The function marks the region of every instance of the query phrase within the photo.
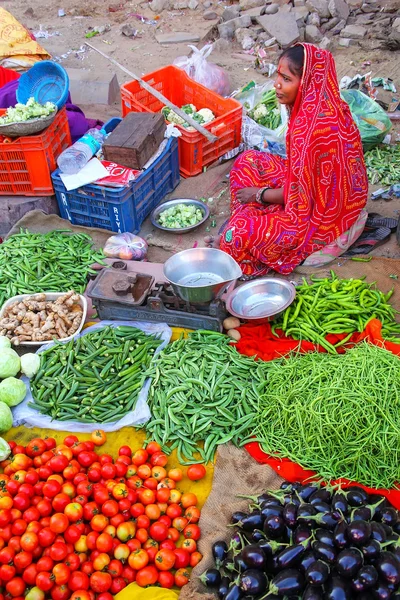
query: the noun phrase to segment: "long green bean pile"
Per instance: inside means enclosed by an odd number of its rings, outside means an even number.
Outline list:
[[[229,343],[229,338],[217,333],[197,331],[189,336],[188,340],[182,339],[171,344],[161,352],[151,371],[153,379],[148,399],[152,418],[145,426],[148,437],[157,441],[168,451],[176,448],[179,462],[187,464],[211,460],[218,445],[231,441],[236,445],[244,438],[251,434],[255,425],[256,415],[249,405],[250,398],[257,404],[257,386],[263,381],[266,364],[241,355]],[[198,451],[200,458],[193,457]],[[204,441],[204,448],[199,444]]]
[[[380,183],[386,185],[398,184],[400,180],[400,144],[396,144],[394,145],[384,145],[378,146],[371,150],[365,153],[365,163],[367,168],[368,178],[371,184],[375,184]]]
[[[20,233],[11,236],[0,245],[0,306],[9,298],[16,295],[28,293],[53,292],[63,292],[72,289],[82,294],[86,287],[88,274],[97,272],[90,268],[93,263],[101,263],[104,258],[103,252],[94,252],[92,239],[88,235],[81,233],[73,234],[68,230],[55,230],[45,234],[36,234],[21,229]]]
[[[282,329],[285,334],[296,339],[305,339],[321,345],[330,353],[337,353],[336,348],[345,344],[354,332],[363,332],[366,325],[373,317],[382,321],[382,334],[385,338],[395,342],[399,342],[400,324],[395,321],[396,312],[389,302],[392,291],[385,295],[374,284],[370,284],[361,279],[339,279],[332,270],[331,277],[322,279],[311,277],[311,284],[304,280],[303,284],[297,287],[295,300],[274,323],[272,330]],[[328,342],[324,337],[330,333],[344,333],[349,334],[335,346]]]
[[[31,389],[34,400],[29,406],[59,421],[69,421],[104,423],[117,421],[135,408],[139,394],[146,378],[145,370],[150,364],[156,349],[162,342],[154,336],[149,336],[138,328],[119,326],[115,327],[107,326],[84,335],[65,344],[57,343],[40,354],[41,362],[39,371],[31,380]]]
[[[314,470],[326,481],[343,477],[374,488],[390,488],[400,480],[400,358],[386,350],[364,342],[347,351],[344,355],[310,353],[268,363],[268,375],[264,385],[264,391],[256,402],[253,395],[246,396],[257,415],[257,426],[254,432],[264,451],[272,455],[289,458],[305,468]]]

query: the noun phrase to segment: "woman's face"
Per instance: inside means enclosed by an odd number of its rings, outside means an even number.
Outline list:
[[[279,62],[277,71],[277,75],[274,84],[278,101],[282,104],[289,105],[294,105],[301,80],[301,77],[293,74],[289,67],[289,63],[286,57],[283,57]]]

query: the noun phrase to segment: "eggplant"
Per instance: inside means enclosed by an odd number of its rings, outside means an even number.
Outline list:
[[[203,584],[207,587],[219,587],[221,583],[221,574],[219,570],[217,569],[207,569],[199,578]]]
[[[250,541],[243,534],[242,532],[236,531],[232,536],[230,541],[228,550],[232,550],[234,552],[243,548]]]
[[[307,503],[300,505],[298,508],[298,519],[302,519],[302,523],[307,523],[307,519],[308,517],[317,515],[318,511],[317,510],[313,505]],[[312,524],[312,521],[309,523],[308,524]]]
[[[321,588],[314,587],[310,585],[308,585],[305,589],[302,597],[303,599],[304,600],[323,600],[324,596],[323,589]]]
[[[314,555],[312,551],[307,551],[302,557],[298,565],[297,566],[298,569],[305,573],[309,566],[313,564],[317,560]]]
[[[223,561],[227,558],[228,552],[228,546],[225,541],[216,541],[212,546],[212,555],[216,564],[217,568],[218,568]]]
[[[333,576],[328,583],[326,589],[324,596],[325,600],[350,600],[353,596],[350,588],[347,582],[341,578],[337,576]]]
[[[240,577],[239,581],[239,585],[242,590],[252,596],[255,596],[265,592],[267,588],[268,582],[267,576],[261,571],[253,569],[249,569],[244,572]]]
[[[310,585],[319,587],[323,585],[327,581],[330,574],[330,569],[328,565],[324,561],[318,560],[311,564],[305,573],[306,579]]]
[[[284,497],[284,505],[291,503],[298,507],[299,506],[302,504],[303,504],[303,502],[299,496],[295,495],[286,494]]]
[[[313,505],[315,501],[319,501],[320,500],[329,503],[331,500],[331,492],[329,491],[325,488],[321,488],[314,492],[313,495],[310,497],[309,502]]]
[[[271,557],[278,552],[280,552],[282,549],[287,547],[287,545],[283,543],[278,542],[274,540],[270,540],[266,539],[257,543],[257,546],[261,548],[263,551],[266,557]]]
[[[398,512],[392,507],[387,507],[380,511],[380,521],[383,523],[392,527],[398,522]]]
[[[253,542],[257,543],[263,540],[267,539],[266,536],[263,531],[257,529],[252,532],[250,537]]]
[[[236,522],[236,525],[245,531],[250,532],[254,531],[256,529],[262,529],[264,522],[264,518],[259,510],[256,510],[251,513],[240,519],[240,521]]]
[[[300,487],[297,491],[298,496],[303,500],[303,501],[308,502],[310,497],[318,490],[318,489],[319,488],[312,484],[305,484]]]
[[[348,513],[349,509],[349,504],[345,494],[339,491],[334,494],[332,498],[331,503],[332,510],[337,510],[341,512],[345,515]]]
[[[396,533],[400,535],[400,521],[399,521],[395,524],[394,524],[392,528],[394,533]]]
[[[242,519],[246,518],[248,515],[249,514],[242,511],[237,511],[233,513],[231,517],[231,522],[232,524],[236,524],[242,521]]]
[[[276,571],[295,567],[300,561],[302,557],[306,552],[306,547],[302,544],[297,544],[289,547],[283,550],[278,554],[274,556],[273,564]]]
[[[363,506],[354,509],[351,514],[351,521],[358,521],[360,520],[367,521],[371,520],[372,516],[372,514],[371,510],[369,506]]]
[[[314,537],[316,541],[319,541],[332,547],[335,547],[335,541],[333,532],[330,531],[326,529],[320,528],[319,528],[314,531]]]
[[[273,578],[270,584],[269,592],[282,596],[299,595],[305,587],[305,581],[302,573],[294,569],[284,569]]]
[[[304,517],[305,521],[310,525],[314,523],[322,527],[325,527],[329,529],[333,529],[337,524],[339,522],[343,520],[343,517],[339,511],[330,511],[332,512],[319,513],[313,516]],[[298,516],[299,521],[303,517]]]
[[[334,540],[335,545],[340,549],[343,549],[349,545],[349,541],[347,531],[347,524],[343,521],[338,523],[335,528],[333,532]]]
[[[235,570],[240,573],[244,571],[248,568],[247,564],[244,561],[241,556],[241,554],[237,555],[233,558],[234,567],[234,571]],[[225,564],[225,560],[224,563],[222,564]]]
[[[400,562],[396,556],[391,552],[387,551],[383,551],[377,560],[375,564],[377,570],[382,579],[387,583],[397,586],[400,584]]]
[[[372,561],[378,558],[380,554],[381,550],[381,546],[379,542],[374,539],[370,539],[367,543],[359,547],[362,552],[366,561]]]
[[[284,519],[280,516],[273,515],[266,518],[263,524],[263,530],[265,534],[269,537],[273,539],[277,539],[281,537],[285,531],[286,527]]]
[[[280,489],[283,490],[292,490],[292,483],[287,481],[285,481],[281,484]]]
[[[279,504],[280,504],[280,500],[276,497],[272,495],[269,493],[263,493],[257,497],[257,503],[262,506],[263,505],[268,503]]]
[[[387,539],[387,535],[385,529],[381,523],[376,522],[372,521],[370,524],[371,530],[371,538],[376,540],[380,543],[384,543]]]
[[[304,524],[299,524],[294,531],[293,538],[294,543],[296,544],[301,543],[308,539],[312,536],[313,531],[312,531],[311,527],[308,526]]]
[[[224,600],[239,600],[244,597],[244,593],[240,587],[240,586],[235,583],[232,583],[229,587],[228,591],[224,597]]]
[[[283,515],[284,507],[280,505],[266,505],[268,506],[263,506],[261,509],[261,513],[264,518],[268,518],[270,516],[281,516]]]
[[[317,502],[315,502],[310,506],[312,506],[316,509],[318,513],[325,513],[330,511],[332,509],[331,508],[330,504],[327,503],[321,500]]]
[[[335,565],[337,572],[338,570],[339,575],[345,578],[350,578],[354,577],[363,565],[364,560],[362,552],[359,549],[351,547],[353,548],[347,548],[341,551],[337,557]]]
[[[363,592],[370,588],[376,584],[378,580],[378,573],[374,566],[370,565],[364,565],[358,572],[355,578],[351,581],[351,588],[357,592]]]
[[[295,528],[297,523],[297,518],[298,506],[292,502],[291,502],[287,504],[286,504],[283,511],[283,518],[287,526],[291,528]]]
[[[252,544],[243,548],[239,556],[243,562],[246,566],[246,569],[264,569],[266,565],[266,556],[263,550],[258,545]]]
[[[366,543],[370,539],[371,535],[371,524],[366,521],[359,520],[349,523],[347,527],[347,532],[348,538],[351,543],[358,545],[362,545]]]
[[[218,598],[221,600],[225,597],[229,589],[229,587],[231,583],[231,579],[227,576],[223,576],[221,579],[220,585],[219,585],[217,593]]]
[[[336,559],[336,550],[330,546],[321,542],[313,542],[312,547],[315,558],[320,559],[329,563],[334,563]]]
[[[357,486],[350,486],[345,490],[343,492],[347,499],[348,503],[352,506],[361,506],[367,504],[369,497],[367,492],[363,489]]]
[[[382,581],[378,581],[378,582],[375,587],[371,589],[369,593],[371,594],[372,592],[372,598],[374,598],[378,600],[389,600],[392,598],[392,594],[393,590],[388,586],[388,584]]]
[[[235,570],[236,566],[234,559],[230,558],[228,558],[224,560],[221,566],[226,573],[231,573]]]

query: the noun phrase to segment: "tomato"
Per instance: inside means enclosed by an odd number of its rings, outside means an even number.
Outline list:
[[[74,478],[79,472],[78,468],[74,466],[70,465],[69,465],[64,469],[63,474],[64,479],[69,481],[70,480],[72,481]]]
[[[68,528],[69,524],[69,522],[67,516],[62,513],[54,513],[50,518],[50,525],[49,525],[51,530],[56,533],[62,533]]]
[[[176,482],[173,480],[167,477],[160,481],[157,487],[157,489],[161,489],[166,487],[170,489],[171,490],[175,488],[176,488]]]
[[[52,600],[69,600],[71,593],[71,592],[66,584],[61,584],[63,585],[56,585],[52,588],[51,592],[51,596]]]
[[[197,505],[198,501],[197,496],[193,493],[186,493],[182,494],[180,502],[183,508],[189,508],[189,507]]]
[[[11,520],[11,516],[12,514],[10,509],[1,509],[0,512],[0,527],[3,527],[8,524]]]
[[[200,538],[201,532],[199,527],[195,524],[189,524],[191,525],[187,525],[183,531],[183,534],[185,538],[190,538],[195,540],[196,541]]]
[[[151,537],[155,540],[159,542],[163,541],[163,540],[167,539],[168,535],[168,527],[163,523],[158,521],[158,522],[153,523],[150,527],[149,532]]]
[[[146,447],[146,449],[149,455],[153,455],[154,453],[159,452],[161,451],[161,447],[157,442],[153,441],[151,441]]]
[[[179,568],[175,573],[175,585],[179,587],[183,587],[185,585],[189,582],[190,574],[185,568]]]
[[[82,519],[83,515],[83,508],[80,503],[73,502],[75,503],[70,503],[66,505],[64,509],[64,513],[68,518],[70,522],[74,523]]]
[[[120,561],[126,561],[130,555],[131,551],[128,545],[127,544],[120,543],[114,550],[113,554],[115,559],[119,560]]]
[[[39,520],[42,516],[38,508],[34,506],[30,507],[24,511],[23,516],[23,520],[28,524]]]
[[[24,592],[26,588],[26,585],[22,578],[18,577],[15,577],[6,583],[6,591],[9,593],[11,597],[15,598],[19,596],[23,596]]]
[[[138,466],[137,475],[143,480],[147,479],[147,478],[151,477],[152,473],[152,470],[150,465],[146,464],[140,464],[142,465]]]
[[[154,477],[149,477],[143,481],[143,486],[146,488],[153,490],[157,490],[158,482]]]
[[[59,513],[60,513],[65,510],[66,506],[70,503],[70,497],[63,493],[60,493],[55,496],[52,501],[52,506],[54,510],[55,511]]]
[[[95,571],[103,571],[109,564],[111,560],[110,556],[108,554],[104,553],[99,553],[93,560],[93,567]]]
[[[49,547],[54,541],[56,537],[56,533],[52,531],[49,527],[45,527],[39,531],[37,535],[40,546],[45,547]]]
[[[43,466],[38,469],[39,478],[44,481],[47,481],[48,479],[52,474],[52,470],[47,466]]]
[[[61,489],[61,484],[56,480],[52,479],[47,481],[46,482],[43,486],[43,495],[48,498],[53,498],[58,494],[60,493]]]
[[[156,500],[156,495],[154,491],[146,488],[142,488],[138,490],[138,496],[141,503],[145,505],[152,504],[154,504]]]
[[[158,518],[159,522],[160,522],[164,523],[168,528],[171,527],[172,523],[172,522],[171,518],[166,515],[161,515],[159,519]]]
[[[136,532],[136,536],[134,537],[139,540],[141,544],[143,544],[148,540],[149,536],[147,529],[143,528],[139,528]]]
[[[196,551],[197,549],[197,544],[195,540],[191,539],[185,539],[182,544],[181,547],[190,553],[190,554]]]
[[[92,600],[91,596],[89,591],[83,590],[78,590],[74,592],[70,598],[70,600]]]
[[[189,479],[193,481],[197,481],[205,477],[205,476],[207,472],[205,466],[202,464],[196,464],[188,467],[187,471],[187,475]]]
[[[78,456],[80,452],[86,451],[87,449],[84,443],[77,441],[71,448],[72,451],[74,456],[76,457]]]
[[[76,554],[72,552],[65,557],[64,564],[69,568],[71,572],[74,571],[78,570],[80,565],[80,560],[77,554]]]
[[[74,544],[74,549],[78,552],[86,552],[88,548],[87,545],[87,536],[82,534],[78,541]]]
[[[118,483],[113,487],[112,492],[113,497],[117,500],[120,500],[127,497],[128,493],[128,489],[126,485],[122,483]]]
[[[26,494],[29,498],[33,498],[35,494],[35,492],[34,488],[31,484],[24,482],[26,483],[22,483],[19,489],[19,493],[21,493]]]
[[[83,513],[84,519],[88,521],[92,519],[95,515],[99,514],[100,510],[99,507],[96,502],[92,501],[93,502],[87,502],[83,507]]]
[[[107,572],[109,572],[113,578],[116,577],[121,577],[122,575],[123,570],[123,566],[122,562],[116,559],[112,559],[109,564],[107,568]]]
[[[127,471],[125,475],[128,480],[131,476],[132,477],[137,474],[137,467],[133,465],[128,465]]]
[[[68,585],[71,591],[84,590],[89,590],[89,578],[86,574],[81,571],[74,571],[71,575],[69,580]]]
[[[203,556],[200,552],[196,551],[197,552],[193,552],[190,557],[190,566],[193,567],[194,567],[202,560]]]
[[[100,593],[97,597],[97,600],[113,600],[113,595],[108,592],[102,592],[104,593]]]
[[[95,459],[90,451],[82,451],[84,452],[80,452],[77,456],[77,459],[80,465],[86,468],[90,467],[93,463]]]
[[[18,494],[14,496],[13,503],[13,507],[19,510],[23,511],[27,509],[30,505],[30,499],[26,494],[22,494],[18,493]]]
[[[132,521],[128,521],[118,525],[116,535],[119,541],[126,542],[135,536],[136,530],[136,525]]]
[[[126,474],[128,466],[122,461],[117,460],[115,464],[116,473],[116,477],[124,477]]]
[[[73,435],[68,435],[64,440],[64,444],[69,447],[71,448],[72,447],[76,444],[79,443],[79,440],[77,436]]]
[[[129,489],[137,490],[141,488],[143,484],[143,482],[138,475],[134,475],[127,480],[126,484]]]
[[[179,540],[180,536],[180,531],[178,531],[175,527],[171,527],[169,528],[168,529],[168,539],[170,539],[175,542],[176,542]]]
[[[93,574],[94,571],[93,564],[91,561],[86,561],[82,563],[80,567],[82,572],[83,572],[89,576]]]
[[[78,503],[84,506],[88,503],[88,498],[84,495],[80,494],[82,495],[78,495],[73,498],[73,501]]]
[[[169,498],[170,498],[171,490],[168,488],[160,488],[162,489],[158,489],[156,494],[156,498],[158,502],[164,503],[168,502]]]
[[[56,455],[51,458],[48,464],[51,469],[56,473],[60,473],[64,471],[64,470],[69,464],[69,460],[65,455],[61,454],[57,455]]]
[[[107,454],[103,454],[101,455],[100,456],[100,464],[102,465],[110,463],[113,463],[113,458],[111,455]]]
[[[71,448],[64,444],[61,444],[56,447],[54,451],[56,456],[57,455],[61,455],[65,456],[68,460],[69,461],[71,461],[73,457],[73,453],[71,449]]]
[[[153,585],[158,581],[158,575],[159,571],[152,565],[148,565],[137,572],[136,577],[136,583],[141,587],[145,587]]]
[[[92,465],[88,471],[88,478],[90,482],[98,482],[100,481],[102,477],[101,472],[101,468],[99,467],[93,467]]]
[[[21,537],[20,544],[21,542],[21,548],[26,551],[28,552],[32,552],[38,546],[39,542],[39,540],[38,535],[33,532],[25,532]]]
[[[90,587],[93,591],[98,593],[105,592],[111,587],[112,581],[111,575],[108,573],[100,572],[96,572],[91,575],[90,580]]]
[[[170,469],[168,472],[168,477],[173,480],[177,482],[182,480],[183,475],[183,471],[179,468],[173,468],[175,469]]]
[[[171,570],[174,566],[176,559],[174,551],[167,549],[160,549],[157,553],[155,557],[154,563],[157,568],[161,571],[167,571]]]
[[[48,450],[54,449],[56,447],[57,443],[55,439],[51,437],[46,437],[42,439],[45,443],[47,451]]]
[[[116,577],[112,579],[112,583],[110,589],[110,590],[113,594],[117,594],[123,589],[127,586],[127,584],[125,580],[121,577]]]
[[[150,464],[151,462],[152,466],[156,466],[165,467],[168,461],[168,459],[167,455],[163,452],[159,451],[160,452],[156,452],[151,456],[150,460]]]
[[[144,567],[149,563],[149,555],[145,549],[138,549],[130,554],[128,561],[129,566],[133,569],[136,570],[142,569]]]
[[[158,583],[160,587],[169,589],[173,587],[175,583],[175,579],[173,574],[167,571],[161,571],[159,574],[158,579]]]
[[[116,469],[113,463],[105,463],[101,468],[101,474],[104,479],[113,479],[116,475]]]
[[[13,549],[8,547],[4,547],[4,548],[0,550],[0,564],[8,564],[12,562],[14,557],[16,553]]]
[[[50,548],[50,552],[49,554],[52,559],[56,562],[60,562],[64,560],[68,554],[68,549],[65,543],[61,542],[55,542]]]
[[[131,457],[132,455],[132,451],[130,447],[126,445],[121,447],[120,446],[118,453],[119,456],[126,456]]]
[[[31,564],[33,560],[33,556],[31,552],[22,551],[22,552],[16,554],[14,558],[14,565],[19,571],[23,571],[24,570]]]
[[[129,565],[125,565],[124,568],[123,573],[122,575],[127,582],[130,583],[136,580],[136,571],[132,569]]]
[[[91,439],[95,446],[100,446],[104,445],[107,439],[104,431],[100,429],[93,431],[91,435]]]
[[[99,514],[97,514],[91,519],[90,524],[92,530],[99,532],[103,531],[108,524],[109,524],[109,520],[106,516]]]
[[[93,441],[91,440],[90,440],[83,442],[84,445],[86,450],[90,452],[93,452],[95,447],[95,445]]]
[[[130,466],[136,468],[136,466],[134,465],[132,465],[131,458],[127,456],[123,455],[119,455],[115,462],[115,465],[120,464],[122,463],[128,467]]]
[[[32,459],[25,454],[23,453],[17,453],[12,457],[10,465],[11,468],[11,472],[15,472],[21,470],[25,470],[25,472],[28,468],[32,467],[33,463]]]
[[[98,484],[93,487],[93,497],[95,502],[101,506],[102,505],[108,500],[110,499],[110,495],[109,491],[106,486],[99,484]]]
[[[170,518],[174,520],[178,517],[182,516],[183,512],[182,507],[177,504],[172,504],[168,505],[166,513]]]
[[[156,479],[157,481],[161,481],[163,479],[167,477],[167,472],[165,468],[161,466],[153,466],[152,471],[152,477]]]
[[[200,511],[197,507],[193,506],[192,507],[188,507],[185,511],[185,517],[188,519],[189,523],[196,523],[199,521],[200,517]]]
[[[106,553],[111,552],[111,551],[113,547],[113,538],[107,533],[102,532],[98,537],[96,541],[96,547],[100,552],[104,552]]]
[[[45,441],[39,438],[35,438],[29,442],[26,447],[26,453],[29,457],[33,458],[37,456],[39,456],[45,452],[47,448],[45,443]]]
[[[37,573],[38,573],[37,565],[32,563],[26,568],[25,569],[22,575],[22,577],[26,583],[30,586],[31,586],[35,585]],[[1,574],[0,577],[1,579]]]
[[[2,528],[0,528],[0,539],[4,539],[2,540],[6,542],[12,537],[11,525],[10,527],[9,525]]]
[[[6,488],[7,492],[13,496],[15,496],[17,493],[21,484],[19,481],[13,480],[9,480],[6,485]]]
[[[175,562],[175,566],[177,569],[184,568],[188,566],[190,562],[190,555],[188,551],[182,548],[175,548],[174,553],[176,558]]]
[[[144,515],[140,515],[137,517],[136,524],[138,528],[144,528],[146,529],[150,527],[150,519],[145,513]]]
[[[54,583],[52,576],[53,575],[49,572],[41,571],[43,572],[39,572],[36,578],[36,586],[43,591],[49,591],[53,587]]]
[[[7,565],[3,564],[0,568],[0,581],[5,582],[12,580],[16,573],[16,567],[12,565]]]
[[[54,566],[54,562],[49,556],[45,556],[41,558],[37,561],[36,567],[39,573],[43,571],[48,572],[52,571],[52,570]]]
[[[70,577],[70,571],[68,567],[64,564],[60,563],[55,565],[52,572],[54,576],[56,585],[62,585],[68,583],[68,581]]]
[[[75,496],[76,493],[76,489],[72,482],[68,481],[67,482],[62,484],[61,493],[65,494],[67,496],[71,499]]]

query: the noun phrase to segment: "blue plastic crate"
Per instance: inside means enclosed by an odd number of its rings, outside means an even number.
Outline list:
[[[144,172],[129,186],[122,188],[115,188],[90,184],[68,192],[61,180],[58,169],[51,175],[61,216],[73,224],[100,228],[120,233],[127,231],[134,233],[138,233],[144,220],[149,214],[177,185],[180,178],[179,169],[178,143],[176,138],[170,138],[164,151],[154,162],[149,169]],[[113,118],[103,128],[110,133],[122,119]]]

